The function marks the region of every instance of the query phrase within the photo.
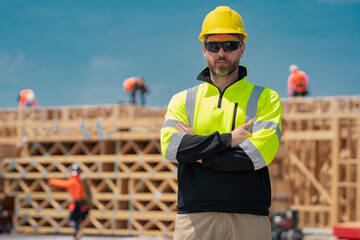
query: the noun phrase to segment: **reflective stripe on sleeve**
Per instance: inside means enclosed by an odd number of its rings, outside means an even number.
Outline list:
[[[246,121],[244,122],[248,122],[251,118],[253,121],[253,123],[255,123],[256,118],[257,114],[257,110],[258,104],[259,99],[264,89],[263,87],[258,86],[254,86],[254,88],[253,88],[249,99],[247,104],[246,113]],[[253,132],[253,128],[254,124],[247,130],[250,132]]]
[[[281,138],[281,133],[278,122],[276,123],[269,121],[258,121],[254,123],[253,131],[257,131],[263,129],[274,129],[276,132],[277,137],[278,135],[279,142],[280,144]]]
[[[264,159],[260,152],[258,150],[249,139],[247,139],[239,145],[242,148],[252,161],[254,165],[254,170],[257,170],[266,166],[265,160]]]
[[[166,151],[166,159],[170,160],[173,162],[174,162],[178,163],[176,159],[177,151],[179,147],[180,143],[182,139],[185,135],[185,134],[180,132],[176,132],[172,134],[171,138]]]
[[[162,126],[161,129],[167,127],[169,127],[176,128],[176,124],[178,123],[182,123],[181,121],[169,119],[165,121]]]
[[[194,115],[195,109],[196,96],[197,90],[199,86],[198,85],[194,87],[189,89],[188,89],[186,94],[185,109],[189,123],[189,127],[193,128]],[[182,138],[186,135],[184,133],[178,132],[174,132],[172,135],[166,151],[166,159],[167,159],[173,162],[178,163],[176,159],[177,151],[181,142]],[[162,126],[162,128],[169,127],[177,128],[176,127],[177,122],[178,123],[182,123],[180,121],[168,119],[169,120],[166,120]]]
[[[189,123],[190,128],[193,129],[194,114],[195,110],[196,96],[197,90],[199,86],[199,85],[196,86],[191,88],[187,90],[185,105],[185,108],[187,116]]]

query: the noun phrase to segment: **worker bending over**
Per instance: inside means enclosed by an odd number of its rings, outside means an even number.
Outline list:
[[[145,105],[145,99],[144,94],[148,92],[148,90],[147,86],[142,78],[138,77],[133,77],[126,79],[123,83],[124,91],[127,92],[131,93],[131,103],[136,104],[136,93],[139,92],[140,92],[141,96],[141,105]]]
[[[22,109],[26,107],[35,107],[35,109],[38,105],[38,102],[36,98],[33,90],[31,89],[25,89],[21,90],[18,96],[18,100],[19,106],[18,104],[19,109]]]
[[[301,71],[298,70],[298,66],[293,64],[289,68],[289,69],[291,73],[288,78],[288,95],[291,96],[306,96],[308,93],[308,88],[309,80],[305,72]]]

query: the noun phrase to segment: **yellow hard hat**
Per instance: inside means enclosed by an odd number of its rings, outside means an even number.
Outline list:
[[[248,37],[245,28],[244,24],[241,17],[238,13],[227,6],[219,6],[208,14],[203,21],[202,30],[199,37],[200,41],[204,42],[206,35],[215,34],[239,34],[243,35],[243,41],[245,42]]]

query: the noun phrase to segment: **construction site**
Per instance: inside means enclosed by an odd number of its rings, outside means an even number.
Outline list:
[[[85,235],[120,236],[162,236],[171,238],[173,235],[177,201],[177,164],[163,158],[161,154],[159,132],[164,120],[166,109],[155,108],[125,104],[105,106],[9,109],[0,110],[0,196],[2,207],[2,222],[11,222],[11,232],[18,234],[72,234],[73,229],[66,224],[68,214],[67,207],[72,199],[66,191],[48,184],[50,178],[69,178],[71,171],[71,165],[76,162],[83,170],[82,178],[90,187],[92,195],[92,207],[82,225]],[[269,166],[272,188],[272,199],[271,214],[291,208],[297,211],[299,229],[314,229],[334,231],[335,226],[360,227],[360,96],[339,97],[307,98],[299,97],[282,100],[282,137],[280,147],[275,159]]]

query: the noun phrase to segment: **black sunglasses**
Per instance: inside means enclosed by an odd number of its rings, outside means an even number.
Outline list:
[[[217,53],[220,49],[221,48],[226,52],[228,53],[238,49],[242,44],[242,42],[236,41],[225,41],[223,42],[207,42],[203,45],[205,45],[205,49],[211,52]]]

